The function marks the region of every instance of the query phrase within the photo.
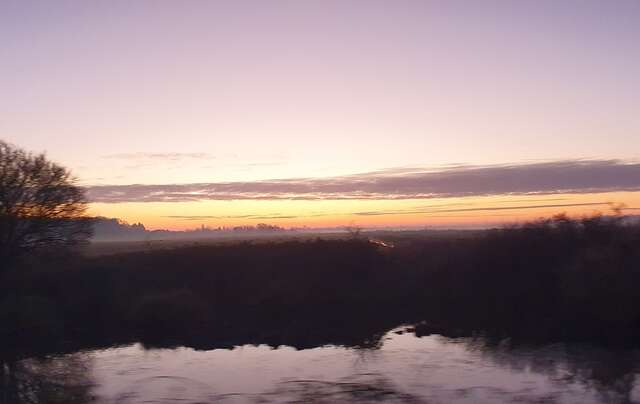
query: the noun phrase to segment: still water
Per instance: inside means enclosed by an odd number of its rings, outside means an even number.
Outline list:
[[[640,403],[640,352],[627,350],[616,351],[576,345],[515,346],[507,341],[492,344],[482,340],[465,338],[452,339],[435,335],[420,337],[399,328],[387,333],[377,348],[352,348],[328,346],[299,350],[289,347],[248,346],[200,351],[185,347],[172,349],[146,349],[140,344],[23,361],[15,368],[22,374],[17,378],[24,402],[87,403],[266,403],[297,402],[329,403],[344,402],[451,403],[555,402],[562,403]]]

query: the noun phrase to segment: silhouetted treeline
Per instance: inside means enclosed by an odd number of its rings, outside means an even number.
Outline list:
[[[179,231],[163,230],[149,230],[141,223],[130,224],[120,219],[112,218],[97,217],[91,219],[94,231],[92,239],[95,241],[127,241],[187,239],[210,238],[241,234],[244,236],[255,236],[288,231],[285,229],[275,225],[260,223],[255,226],[247,225],[243,226],[211,228],[203,225],[192,230]]]
[[[93,221],[94,234],[92,239],[96,241],[107,240],[144,240],[148,232],[144,225],[140,223],[129,224],[124,221],[114,218],[95,217]]]
[[[0,337],[3,349],[15,352],[72,341],[78,344],[106,344],[138,340],[154,344],[184,344],[205,347],[247,343],[287,344],[300,347],[331,343],[351,345],[376,345],[378,336],[397,324],[424,321],[420,332],[435,332],[447,335],[480,335],[556,341],[582,340],[618,345],[635,343],[640,335],[640,226],[615,217],[594,217],[576,221],[561,216],[553,219],[497,230],[429,238],[410,237],[394,239],[395,248],[382,247],[365,239],[302,241],[189,247],[88,258],[32,257],[6,276],[0,287]]]

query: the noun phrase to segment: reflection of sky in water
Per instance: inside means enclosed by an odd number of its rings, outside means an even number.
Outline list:
[[[189,348],[145,350],[139,345],[90,352],[95,386],[93,393],[99,397],[99,402],[133,403],[138,402],[227,402],[231,403],[300,401],[333,402],[337,401],[444,402],[469,403],[547,400],[551,402],[572,403],[623,402],[640,400],[640,389],[637,376],[637,352],[615,352],[575,346],[554,345],[534,348],[510,348],[506,346],[490,346],[482,341],[452,340],[437,336],[417,338],[411,333],[398,334],[390,332],[379,350],[326,347],[298,351],[289,347],[275,349],[265,346],[247,346],[207,351],[195,351]]]

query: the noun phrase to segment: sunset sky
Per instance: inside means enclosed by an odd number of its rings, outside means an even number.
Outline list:
[[[89,192],[92,213],[142,223],[151,228],[187,229],[203,225],[224,226],[265,222],[285,226],[331,227],[353,224],[365,227],[484,226],[566,212],[577,215],[609,211],[611,203],[625,203],[625,213],[640,215],[640,0],[443,1],[234,0],[230,1],[56,1],[0,0],[0,138],[69,166]]]

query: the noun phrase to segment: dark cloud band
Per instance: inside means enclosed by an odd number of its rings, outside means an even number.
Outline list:
[[[475,196],[498,195],[575,193],[593,193],[617,191],[640,191],[640,164],[623,162],[615,160],[590,160],[586,161],[564,161],[530,164],[491,166],[462,166],[436,171],[418,168],[390,170],[338,177],[285,179],[264,181],[150,185],[110,185],[89,187],[90,201],[108,203],[135,202],[176,202],[210,200],[303,200],[378,199],[382,200],[397,199],[418,199]]]

